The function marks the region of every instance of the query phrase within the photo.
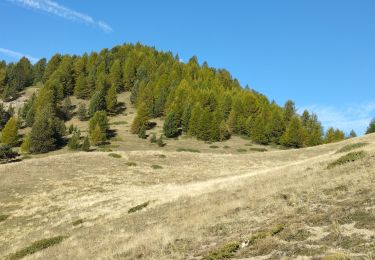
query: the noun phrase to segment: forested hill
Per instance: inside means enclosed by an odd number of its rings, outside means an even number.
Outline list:
[[[316,115],[305,111],[302,115],[298,115],[293,102],[289,101],[282,107],[252,89],[241,87],[239,83],[227,70],[210,68],[207,63],[199,64],[197,58],[193,57],[186,63],[180,62],[179,57],[169,52],[160,52],[155,49],[138,44],[134,45],[127,44],[79,56],[55,54],[49,61],[42,59],[33,65],[24,57],[16,64],[0,62],[0,88],[2,99],[8,101],[15,99],[29,86],[39,86],[38,95],[31,98],[19,112],[19,118],[26,126],[30,126],[36,132],[35,128],[42,127],[42,123],[38,121],[38,117],[48,117],[56,140],[63,135],[62,121],[66,120],[64,113],[69,96],[73,95],[80,99],[89,99],[88,116],[92,117],[97,111],[105,111],[110,114],[117,114],[117,94],[124,91],[131,91],[131,101],[136,105],[138,113],[132,125],[132,132],[136,134],[148,127],[150,118],[165,117],[164,130],[165,137],[172,137],[184,133],[202,140],[219,141],[227,139],[233,134],[249,136],[253,141],[262,144],[273,143],[295,148],[318,145],[343,139],[345,134],[339,130],[329,129],[325,135]],[[7,113],[2,107],[1,110],[2,115]]]

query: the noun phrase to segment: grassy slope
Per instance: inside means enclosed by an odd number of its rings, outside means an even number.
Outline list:
[[[244,247],[230,254],[237,259],[263,255],[267,258],[306,256],[324,256],[341,253],[354,258],[374,257],[375,251],[375,192],[373,188],[375,179],[375,136],[371,135],[333,144],[298,150],[274,150],[264,153],[251,152],[237,153],[238,148],[248,148],[246,139],[234,138],[214,150],[207,144],[190,139],[168,140],[168,145],[161,149],[128,133],[128,124],[113,125],[119,137],[112,148],[122,158],[113,158],[106,152],[76,153],[63,150],[16,163],[0,166],[0,215],[8,215],[6,219],[0,222],[0,258],[30,245],[35,241],[60,235],[66,237],[61,243],[34,254],[28,258],[90,259],[107,257],[115,259],[132,258],[164,259],[199,258],[217,252],[230,243],[243,243]],[[368,155],[363,159],[327,170],[328,164],[346,153],[335,153],[346,144],[364,142],[370,143],[356,150],[365,150]],[[131,122],[135,110],[130,106],[124,114],[110,120]],[[180,147],[200,149],[202,153],[175,152]],[[146,207],[130,214],[128,210],[149,201]],[[82,123],[72,120],[82,128],[86,127],[87,122]],[[126,94],[120,97],[125,101],[129,99]],[[155,169],[154,165],[160,165],[162,169]],[[129,166],[129,162],[134,162],[136,166]],[[150,131],[161,131],[159,127]],[[227,144],[230,148],[222,149]]]

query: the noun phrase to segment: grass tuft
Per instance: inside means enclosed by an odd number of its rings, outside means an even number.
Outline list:
[[[66,237],[62,236],[57,236],[55,237],[39,240],[33,243],[29,246],[20,250],[15,253],[11,254],[6,257],[7,260],[15,260],[20,259],[28,255],[30,255],[47,248],[53,246],[62,242]]]
[[[149,205],[149,201],[148,201],[146,202],[145,202],[129,209],[128,212],[129,214],[132,213],[142,210],[142,209],[147,207]]]
[[[209,148],[216,149],[220,147],[216,145],[210,145]]]
[[[130,162],[126,162],[126,165],[131,167],[136,166],[138,165],[134,162],[128,161]]]
[[[253,151],[260,152],[264,152],[269,151],[265,148],[253,147],[255,148],[251,148],[248,150]]]
[[[123,157],[119,154],[114,153],[111,153],[107,155],[114,158],[119,158]]]
[[[328,164],[327,169],[331,169],[337,166],[345,164],[356,161],[362,159],[366,157],[367,153],[363,151],[359,151],[357,152],[352,152],[347,154]]]
[[[4,215],[0,215],[0,222],[2,222],[6,220],[10,215],[6,215],[2,214]]]
[[[237,152],[243,153],[247,151],[248,150],[240,148],[236,150],[238,151]]]
[[[159,165],[152,165],[151,167],[154,169],[162,169],[163,167]]]
[[[83,219],[79,219],[73,222],[72,223],[73,226],[77,226],[83,224],[84,222],[84,220]]]

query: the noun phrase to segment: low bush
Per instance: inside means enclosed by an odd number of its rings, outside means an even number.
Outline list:
[[[265,152],[268,151],[266,148],[256,147],[248,149],[251,151],[261,152]]]
[[[114,158],[119,158],[123,157],[119,154],[114,153],[111,153],[107,155]]]
[[[365,146],[369,144],[368,143],[364,143],[363,142],[359,143],[351,144],[344,146],[338,150],[337,151],[336,153],[342,153],[352,151],[352,150],[360,148]]]
[[[210,260],[223,259],[227,258],[231,258],[233,257],[235,252],[240,248],[240,244],[237,242],[231,242],[215,250],[211,251],[205,259]]]
[[[247,151],[248,150],[240,148],[236,150],[238,151],[237,152],[243,153]]]
[[[132,167],[132,166],[136,166],[137,164],[134,162],[129,162],[131,161],[127,162],[126,161],[126,165]]]
[[[147,202],[145,202],[129,209],[128,212],[129,214],[132,213],[142,210],[142,209],[147,207],[149,205],[149,201]]]
[[[77,226],[82,224],[83,222],[84,224],[84,220],[83,219],[79,219],[73,222],[72,223],[73,226]]]
[[[20,250],[15,253],[8,255],[7,260],[13,260],[20,259],[28,255],[30,255],[47,248],[53,246],[62,242],[65,238],[64,236],[58,236],[54,237],[40,240],[33,243],[29,246]]]
[[[212,145],[208,147],[214,149],[216,149],[220,147],[216,145]]]
[[[327,168],[330,169],[334,168],[334,167],[352,162],[362,159],[366,157],[367,153],[363,151],[359,151],[357,152],[352,152],[347,154],[328,164]]]
[[[6,215],[2,214],[4,215],[0,215],[0,222],[2,222],[6,220],[9,216],[10,215]]]
[[[154,169],[162,169],[163,167],[159,165],[152,165],[151,167]]]

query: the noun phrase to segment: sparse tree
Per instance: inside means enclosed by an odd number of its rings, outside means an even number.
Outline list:
[[[367,129],[366,134],[368,134],[375,133],[375,118],[373,119],[372,119]]]
[[[79,120],[81,121],[85,121],[87,118],[87,112],[85,104],[81,103],[80,102],[77,113],[78,115]]]
[[[353,138],[358,136],[357,135],[355,131],[353,130],[351,130],[349,136],[349,138]]]

